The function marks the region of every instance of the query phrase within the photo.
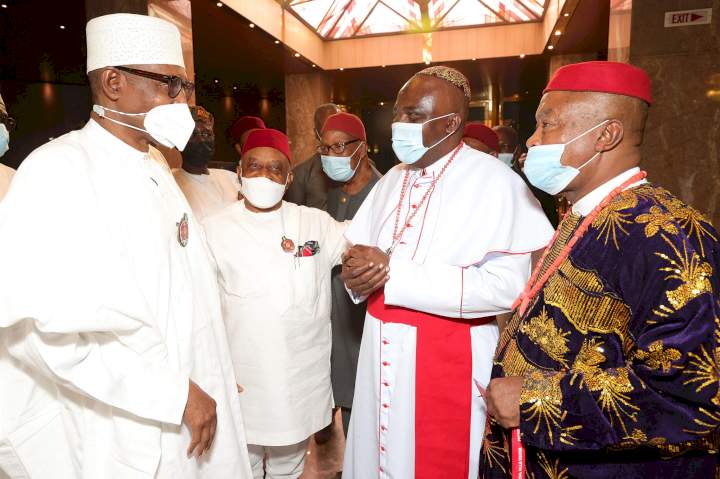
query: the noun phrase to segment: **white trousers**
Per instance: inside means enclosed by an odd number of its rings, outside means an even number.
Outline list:
[[[306,454],[309,442],[309,438],[299,443],[286,446],[266,446],[249,444],[248,447],[251,466],[254,479],[269,479],[282,478],[295,479],[299,478],[303,471]]]

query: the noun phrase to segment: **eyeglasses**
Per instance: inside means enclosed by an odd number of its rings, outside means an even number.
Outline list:
[[[114,66],[115,69],[135,75],[166,83],[168,87],[168,94],[170,98],[176,98],[179,94],[181,90],[185,91],[186,98],[190,98],[195,88],[195,83],[183,80],[181,77],[174,75],[167,75],[130,68],[122,66]]]
[[[327,155],[331,151],[336,154],[340,154],[344,152],[346,148],[346,146],[363,140],[359,139],[356,139],[345,142],[338,143],[330,145],[320,144],[317,148],[318,153],[322,155]]]
[[[0,123],[4,124],[9,132],[11,132],[15,130],[17,125],[16,119],[4,113],[0,113]]]

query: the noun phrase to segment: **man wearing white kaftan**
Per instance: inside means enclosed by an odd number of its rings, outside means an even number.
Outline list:
[[[114,120],[94,115],[84,128],[67,134],[35,150],[23,163],[5,200],[0,205],[0,428],[0,472],[14,479],[181,478],[250,477],[243,423],[212,264],[202,232],[162,157],[148,142],[147,133]],[[168,101],[168,87],[138,82],[131,87],[111,65],[142,64],[183,74],[179,31],[166,21],[143,16],[119,14],[96,18],[88,23],[88,71],[102,71],[91,79],[95,102],[106,101],[115,84],[121,101],[126,90],[134,102],[138,87],[158,88],[157,102]],[[174,103],[175,124],[157,120],[154,134],[182,150],[193,129],[183,119],[193,122],[185,103]],[[112,50],[119,42],[121,36],[124,47],[137,41],[158,48],[134,49],[125,56]],[[202,450],[188,447],[196,438],[196,424],[203,424]],[[217,416],[216,426],[205,420],[187,422],[201,411],[203,418]],[[111,49],[110,61],[97,51],[98,42]],[[202,456],[189,458],[191,449]]]
[[[338,222],[324,211],[281,201],[291,168],[287,158],[273,149],[282,162],[277,176],[257,176],[261,166],[252,161],[266,161],[270,143],[275,137],[282,142],[287,156],[287,141],[282,133],[267,129],[252,131],[246,141],[241,162],[243,175],[257,175],[242,178],[242,191],[245,198],[206,220],[204,225],[210,247],[217,263],[222,294],[223,313],[238,384],[244,389],[240,396],[254,478],[295,478],[301,474],[309,437],[330,423],[333,404],[330,374],[331,333],[331,271],[340,261],[347,244],[343,235],[347,224]],[[276,196],[270,198],[263,209],[253,205],[262,203],[255,190],[255,181],[274,189]],[[263,476],[263,456],[267,456],[264,467],[268,476]]]

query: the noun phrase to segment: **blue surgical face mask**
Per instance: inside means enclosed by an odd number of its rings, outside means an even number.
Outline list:
[[[499,153],[498,158],[498,159],[504,163],[509,167],[512,167],[513,160],[514,158],[514,154],[512,153]]]
[[[351,166],[352,158],[359,149],[362,144],[362,141],[350,156],[337,156],[321,155],[321,159],[322,167],[327,176],[333,180],[339,182],[345,182],[351,179],[356,172],[360,164],[359,160],[354,170]]]
[[[429,147],[425,147],[423,141],[423,127],[426,123],[448,117],[456,113],[450,113],[438,117],[432,118],[422,123],[414,123],[396,122],[392,123],[392,146],[393,150],[400,161],[406,164],[415,164],[425,153],[439,144],[450,136],[456,132],[451,132]]]
[[[562,164],[561,159],[565,150],[566,146],[610,121],[606,120],[587,130],[564,144],[549,144],[530,147],[524,165],[523,172],[531,184],[551,195],[555,195],[563,191],[585,166],[601,154],[597,153],[577,168]]]
[[[9,150],[9,141],[10,137],[9,132],[5,124],[0,124],[0,158]]]

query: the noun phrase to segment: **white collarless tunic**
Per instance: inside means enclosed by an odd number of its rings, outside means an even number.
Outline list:
[[[0,370],[0,470],[12,470],[15,477],[43,479],[251,477],[241,414],[225,331],[222,324],[218,288],[204,237],[162,156],[155,149],[146,154],[131,148],[91,120],[82,130],[71,132],[37,149],[23,163],[13,181],[13,187],[0,207]],[[217,402],[218,427],[211,452],[198,461],[186,455],[191,433],[181,422],[191,378]],[[179,234],[185,217],[188,235]]]
[[[267,213],[255,213],[246,209],[242,201],[205,220],[204,226],[212,252],[216,260],[222,293],[224,319],[228,334],[237,381],[245,390],[240,396],[249,444],[268,446],[284,446],[298,443],[329,424],[333,405],[330,377],[331,332],[330,325],[331,293],[331,268],[339,262],[347,244],[343,235],[347,225],[336,221],[324,211],[284,202],[279,210]],[[297,258],[281,249],[283,235],[292,240],[296,247],[315,240],[320,248],[316,255]]]

